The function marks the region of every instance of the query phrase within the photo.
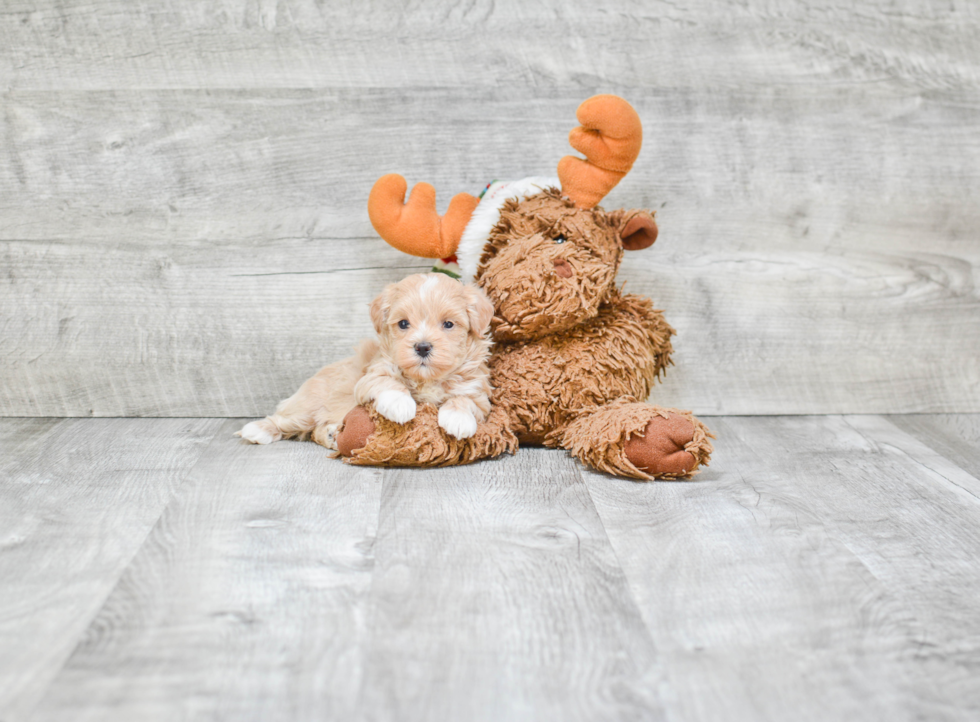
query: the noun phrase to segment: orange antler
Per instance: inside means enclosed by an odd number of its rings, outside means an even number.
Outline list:
[[[586,160],[567,155],[558,163],[558,174],[564,195],[572,199],[579,208],[591,208],[596,206],[628,172],[639,153],[642,143],[642,126],[639,116],[629,103],[615,95],[597,95],[583,102],[577,110],[576,117],[582,125],[569,133],[569,145],[586,156]]]
[[[455,253],[464,229],[479,201],[473,195],[462,193],[454,196],[445,215],[440,217],[436,212],[434,187],[427,183],[419,183],[413,188],[406,205],[404,200],[407,187],[405,179],[397,174],[389,174],[382,177],[374,184],[368,199],[368,213],[373,226],[380,236],[392,246],[408,254],[425,258],[447,258]]]

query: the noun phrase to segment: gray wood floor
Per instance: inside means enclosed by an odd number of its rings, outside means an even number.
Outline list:
[[[635,483],[586,471],[560,452],[533,449],[471,467],[429,471],[346,467],[309,442],[250,447],[230,435],[240,421],[215,419],[0,419],[0,720],[549,720],[652,719],[686,720],[978,719],[980,704],[980,415],[719,417],[710,421],[719,434],[714,464],[693,482]]]

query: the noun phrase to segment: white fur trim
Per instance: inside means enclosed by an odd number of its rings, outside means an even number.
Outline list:
[[[516,181],[496,181],[488,188],[473,213],[461,237],[456,253],[461,273],[463,283],[472,283],[489,234],[499,221],[501,208],[505,201],[512,198],[519,199],[536,194],[549,187],[560,188],[559,178],[541,177],[531,177]]]

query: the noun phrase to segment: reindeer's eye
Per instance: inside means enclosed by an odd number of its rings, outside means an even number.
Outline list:
[[[403,330],[404,330],[408,329],[410,324],[407,320],[402,320],[398,322],[398,327]]]
[[[553,239],[555,244],[560,244],[565,243],[566,239],[564,235],[563,234],[559,234],[558,236]]]
[[[443,324],[443,328],[449,330],[447,329],[451,329],[454,327],[454,323],[450,321],[445,321]]]

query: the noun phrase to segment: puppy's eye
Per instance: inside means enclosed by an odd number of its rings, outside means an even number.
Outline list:
[[[443,324],[443,328],[449,330],[447,329],[451,329],[454,327],[454,323],[450,321],[445,321]]]
[[[399,329],[405,330],[409,328],[410,323],[406,320],[402,320],[398,322],[398,325]]]

